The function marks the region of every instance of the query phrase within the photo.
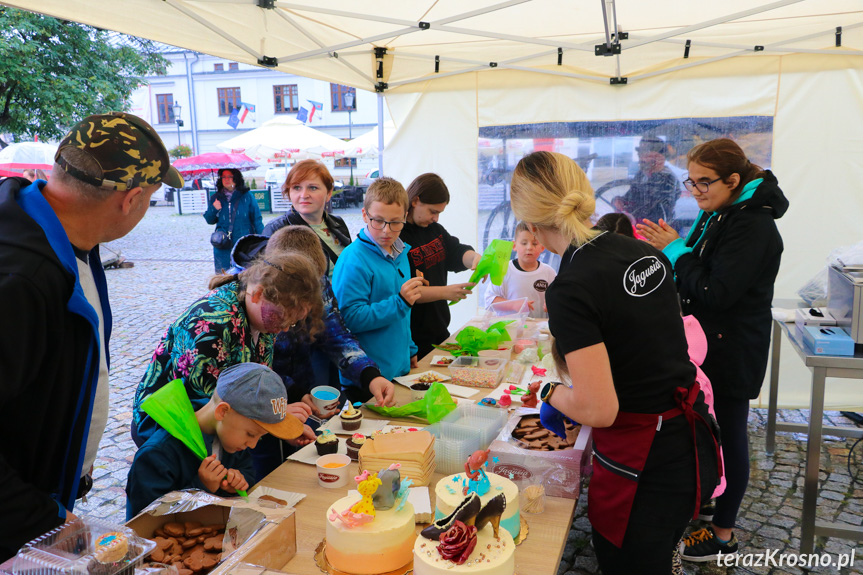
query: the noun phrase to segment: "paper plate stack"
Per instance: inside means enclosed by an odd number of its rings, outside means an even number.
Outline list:
[[[435,470],[435,437],[426,431],[414,431],[414,432],[379,434],[374,435],[365,442],[359,452],[359,467],[361,471],[367,469],[371,472],[378,472],[394,463],[401,464],[400,471],[402,478],[412,478],[414,486],[423,486],[428,485]]]

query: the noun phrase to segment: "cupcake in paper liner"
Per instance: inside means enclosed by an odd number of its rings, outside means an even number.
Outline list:
[[[330,430],[326,429],[321,432],[316,439],[315,444],[317,452],[320,455],[332,454],[338,452],[339,441],[335,434]]]
[[[355,431],[359,429],[362,423],[363,415],[361,411],[355,408],[352,404],[348,402],[346,409],[340,413],[340,418],[344,431]]]
[[[347,449],[347,455],[353,460],[358,460],[358,453],[367,438],[362,434],[356,433],[347,439],[346,443]]]

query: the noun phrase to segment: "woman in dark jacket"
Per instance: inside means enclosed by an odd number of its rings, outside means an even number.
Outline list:
[[[203,217],[210,224],[216,224],[216,231],[223,232],[226,237],[221,245],[213,245],[215,272],[219,273],[231,267],[230,257],[232,247],[242,237],[252,233],[261,234],[264,228],[260,211],[254,196],[246,186],[240,171],[236,169],[225,169],[220,171],[220,176],[217,185],[217,190],[210,200],[208,208]]]
[[[315,160],[304,160],[297,163],[290,171],[282,188],[282,194],[291,200],[291,211],[270,222],[264,229],[263,234],[269,237],[278,230],[289,225],[300,225],[309,227],[318,235],[329,263],[327,275],[332,280],[332,272],[339,255],[346,245],[351,243],[350,232],[344,220],[325,211],[326,205],[333,195],[334,179],[324,164]]]
[[[749,469],[747,425],[750,399],[757,397],[766,371],[772,322],[771,311],[774,284],[784,246],[774,220],[783,216],[789,204],[772,173],[751,163],[740,146],[730,139],[716,139],[697,146],[688,153],[689,178],[683,182],[701,209],[695,224],[684,240],[663,221],[638,223],[638,230],[655,247],[663,250],[673,264],[684,315],[695,315],[708,337],[708,354],[701,367],[712,383],[715,396],[715,412],[721,429],[727,489],[717,500],[711,525],[686,538],[683,559],[706,561],[722,554],[737,552],[738,542],[732,531],[748,483]]]

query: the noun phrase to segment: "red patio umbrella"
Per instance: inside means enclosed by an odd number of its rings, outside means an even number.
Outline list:
[[[184,177],[206,175],[222,169],[237,169],[241,171],[248,171],[258,168],[259,164],[244,154],[238,153],[211,152],[178,160],[172,163],[172,166],[176,168]]]

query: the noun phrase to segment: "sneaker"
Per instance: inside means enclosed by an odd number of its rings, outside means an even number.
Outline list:
[[[699,520],[707,522],[712,522],[716,509],[714,500],[711,500],[710,502],[701,507],[698,517]]]
[[[738,541],[733,533],[730,541],[724,544],[719,542],[715,534],[710,526],[696,531],[683,539],[680,547],[681,555],[684,560],[695,562],[704,562],[716,560],[720,554],[725,555],[736,555],[738,548]]]

